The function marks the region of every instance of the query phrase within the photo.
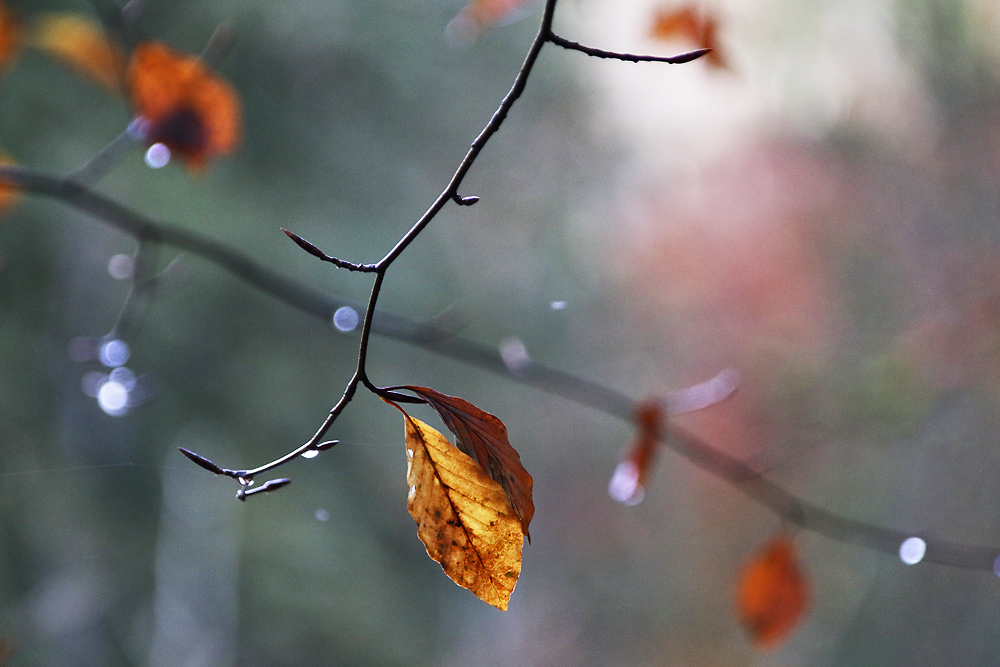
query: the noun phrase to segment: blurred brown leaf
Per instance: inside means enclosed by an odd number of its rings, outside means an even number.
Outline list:
[[[20,18],[0,0],[0,74],[13,62],[16,57],[22,40],[23,30]]]
[[[686,42],[696,47],[713,49],[702,59],[716,68],[725,68],[727,65],[718,40],[718,19],[691,5],[673,8],[659,8],[654,15],[649,35],[655,39],[669,41],[674,40]]]
[[[148,125],[144,133],[148,144],[161,143],[185,159],[190,169],[199,170],[211,157],[232,152],[239,139],[240,117],[239,99],[229,84],[205,66],[199,58],[182,54],[161,43],[145,42],[137,47],[129,67],[128,78],[130,93],[136,112]]]

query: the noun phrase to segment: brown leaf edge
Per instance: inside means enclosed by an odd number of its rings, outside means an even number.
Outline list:
[[[503,487],[520,521],[523,534],[530,544],[529,526],[534,514],[532,495],[533,479],[521,463],[519,453],[510,445],[506,427],[500,419],[461,398],[447,395],[427,387],[413,386],[401,386],[391,388],[411,391],[435,409],[445,425],[456,437],[456,446],[477,461],[484,471]]]

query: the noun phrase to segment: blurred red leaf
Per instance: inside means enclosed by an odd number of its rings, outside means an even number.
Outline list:
[[[638,433],[635,441],[616,469],[609,486],[609,494],[616,500],[627,505],[635,505],[641,502],[644,497],[651,467],[664,427],[664,411],[659,401],[651,399],[640,404],[637,409],[634,418],[638,428]]]
[[[780,532],[750,561],[741,574],[736,589],[737,610],[742,622],[750,633],[754,643],[760,649],[774,648],[802,621],[808,606],[810,594],[808,582],[799,565],[797,553],[791,536]]]
[[[13,185],[0,183],[0,214],[15,204],[20,194],[20,189]],[[0,165],[14,165],[15,163],[8,157],[0,152]]]
[[[726,63],[718,39],[718,22],[716,18],[691,5],[668,9],[664,8],[658,9],[654,15],[650,33],[653,38],[666,41],[675,40],[689,43],[696,47],[713,49],[702,60],[717,68],[726,68]]]
[[[466,42],[473,41],[481,33],[501,21],[512,16],[532,0],[471,0],[449,24],[449,30],[459,41]]]
[[[463,399],[446,395],[426,387],[406,386],[398,388],[408,390],[427,401],[438,413],[445,425],[457,437],[456,446],[479,463],[483,470],[501,485],[508,497],[520,521],[523,533],[530,541],[529,526],[534,513],[532,497],[532,477],[521,464],[519,455],[509,442],[506,428],[500,419],[482,410]]]
[[[239,99],[229,84],[206,67],[199,58],[178,53],[164,44],[147,42],[137,46],[128,73],[130,93],[137,114],[149,125],[144,134],[148,144],[161,143],[186,160],[189,167],[195,170],[200,169],[210,158],[231,152],[238,142],[240,121]]]
[[[21,19],[0,0],[0,74],[6,69],[16,57],[22,40],[23,31]]]

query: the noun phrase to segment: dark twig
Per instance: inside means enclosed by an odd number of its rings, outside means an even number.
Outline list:
[[[325,254],[314,245],[300,236],[282,227],[281,231],[285,234],[301,248],[309,254],[322,260],[331,263],[340,268],[344,268],[352,271],[365,272],[375,272],[377,269],[376,265],[370,264],[357,264],[350,262]]]
[[[609,51],[586,46],[564,38],[552,32],[548,38],[550,42],[565,49],[579,51],[589,56],[635,63],[644,62],[652,62],[674,64],[684,64],[695,60],[712,51],[708,48],[699,49],[673,56],[660,56],[640,55]]]
[[[446,188],[418,221],[376,265],[360,265],[330,258],[297,235],[285,233],[310,254],[348,269],[370,271],[376,274],[367,308],[359,348],[358,365],[341,398],[313,437],[299,448],[254,470],[228,470],[193,452],[181,448],[183,454],[204,470],[236,479],[241,485],[237,498],[270,492],[290,483],[288,479],[275,479],[253,489],[254,477],[310,451],[317,452],[332,448],[338,441],[323,441],[323,436],[362,385],[377,394],[398,399],[396,392],[375,386],[364,373],[370,334],[375,333],[406,342],[584,405],[631,423],[637,405],[633,399],[607,387],[533,362],[514,375],[494,349],[375,308],[386,270],[449,201],[467,206],[477,198],[458,196],[459,186],[484,146],[500,127],[523,88],[545,42],[592,56],[634,62],[685,63],[709,52],[704,49],[672,57],[638,56],[594,49],[559,37],[550,31],[556,0],[546,0],[541,26],[510,91],[468,151]],[[335,297],[275,272],[227,246],[183,228],[146,219],[127,208],[92,191],[83,184],[18,167],[0,166],[0,182],[59,200],[143,241],[167,244],[201,256],[287,304],[327,321],[336,309],[345,305],[358,308],[357,304]],[[790,523],[835,539],[894,554],[908,534],[838,515],[801,500],[742,461],[715,448],[673,424],[666,444],[701,468],[731,484]],[[928,540],[925,561],[992,572],[1000,548]]]

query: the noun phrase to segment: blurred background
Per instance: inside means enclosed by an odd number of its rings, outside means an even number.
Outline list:
[[[669,451],[662,453],[643,504],[626,508],[607,496],[608,481],[634,429],[601,413],[398,342],[375,338],[368,370],[377,383],[424,385],[465,398],[502,418],[534,481],[536,514],[510,611],[502,614],[453,584],[427,556],[406,509],[404,433],[398,413],[361,393],[329,434],[344,444],[278,471],[295,482],[279,493],[237,503],[234,484],[191,465],[175,449],[182,445],[230,468],[258,466],[298,446],[314,433],[353,372],[358,332],[313,320],[203,260],[162,247],[152,258],[165,272],[118,349],[98,351],[126,299],[133,240],[56,201],[25,196],[0,219],[0,659],[5,665],[990,665],[1000,660],[1000,583],[992,575],[900,560],[805,532],[795,538],[813,592],[809,615],[773,652],[756,651],[733,610],[733,587],[741,568],[781,526],[780,519]],[[390,271],[379,305],[416,320],[453,323],[460,335],[593,380],[637,398],[660,396],[735,367],[743,379],[735,397],[677,421],[813,503],[847,516],[936,539],[1000,546],[998,417],[1000,402],[1000,8],[991,0],[860,0],[814,3],[719,0],[691,5],[716,46],[716,58],[681,66],[609,62],[546,47],[523,97],[466,179],[462,194],[483,197],[474,208],[447,207]],[[335,270],[300,251],[278,231],[286,226],[332,254],[360,263],[378,260],[435,198],[509,87],[538,25],[538,4],[470,41],[447,31],[461,0],[147,1],[137,26],[187,53],[199,53],[219,24],[230,24],[237,38],[218,68],[242,98],[243,128],[239,149],[194,177],[178,163],[151,170],[136,148],[94,187],[144,215],[204,233],[289,276],[350,299],[366,298],[370,278]],[[131,118],[127,103],[30,48],[0,75],[0,150],[18,163],[57,174],[77,168],[121,132]],[[667,55],[705,45],[657,21],[686,5],[668,0],[561,0],[555,27],[568,38],[609,49]],[[7,1],[26,20],[44,11],[90,11],[84,2]]]

